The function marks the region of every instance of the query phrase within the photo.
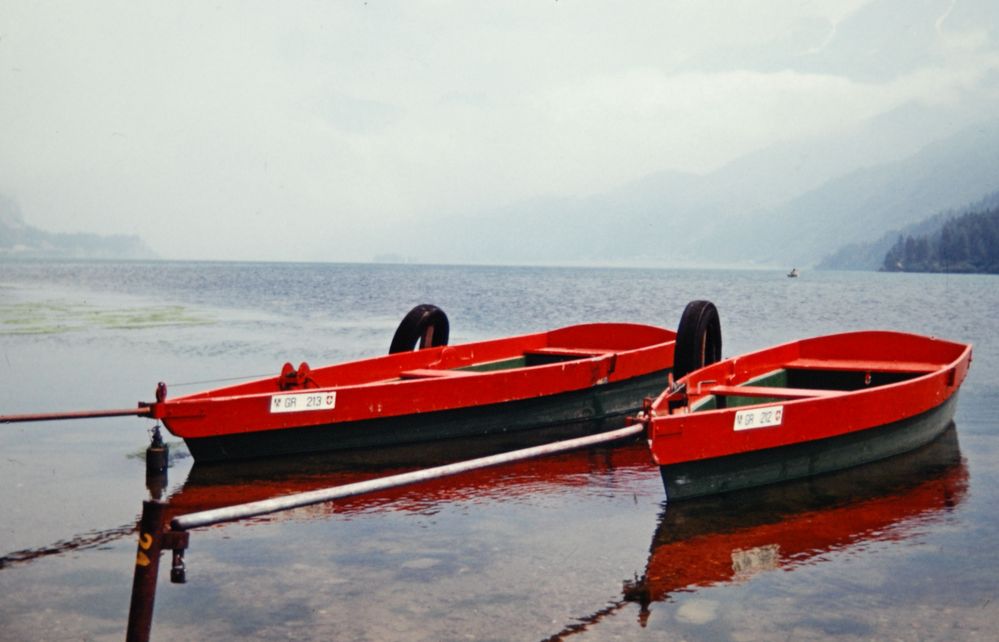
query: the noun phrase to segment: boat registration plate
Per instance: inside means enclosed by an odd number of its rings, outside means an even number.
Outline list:
[[[334,410],[336,401],[336,391],[332,392],[304,392],[272,395],[270,403],[270,413],[282,413],[327,410]]]
[[[781,425],[783,416],[783,405],[770,406],[744,410],[736,412],[734,421],[733,430],[738,431],[777,426]]]

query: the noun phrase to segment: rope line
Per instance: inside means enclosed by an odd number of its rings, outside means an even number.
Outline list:
[[[277,376],[272,372],[267,373],[246,375],[241,376],[197,381],[183,382],[177,383],[171,382],[167,382],[168,387],[182,387],[196,385],[200,385],[233,381],[237,381],[260,378]]]

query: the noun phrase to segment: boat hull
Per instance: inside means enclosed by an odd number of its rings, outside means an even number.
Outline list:
[[[644,413],[653,458],[660,467],[669,500],[674,501],[818,475],[874,461],[912,450],[933,440],[952,421],[959,387],[971,364],[971,346],[913,334],[879,331],[864,331],[806,339],[725,360],[691,373],[659,396]]]
[[[677,501],[730,492],[830,473],[882,460],[920,448],[940,436],[952,423],[958,396],[956,392],[940,405],[918,415],[891,423],[829,438],[798,443],[785,446],[715,458],[678,463],[660,467],[668,501]]]
[[[375,449],[447,440],[519,433],[560,426],[567,428],[558,437],[568,438],[607,428],[614,420],[622,421],[626,414],[634,412],[645,398],[659,393],[667,380],[668,368],[646,375],[566,393],[461,408],[404,415],[253,432],[236,432],[196,438],[185,438],[185,443],[197,462],[207,462],[280,456],[305,453]]]
[[[168,398],[165,388],[158,389],[157,402],[150,405],[151,413],[173,434],[184,439],[197,462],[377,448],[524,431],[552,426],[618,417],[638,409],[645,397],[659,394],[672,367],[677,333],[653,326],[623,323],[580,324],[537,334],[402,352],[312,370],[304,363],[297,369],[286,363],[281,375],[176,398]]]

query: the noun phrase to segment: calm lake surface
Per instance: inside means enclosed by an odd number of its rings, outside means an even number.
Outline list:
[[[152,639],[547,640],[994,639],[999,605],[999,282],[990,276],[807,272],[792,280],[780,272],[305,264],[83,263],[0,263],[0,414],[129,407],[153,397],[157,381],[166,381],[172,394],[194,392],[235,376],[277,374],[285,361],[317,365],[385,353],[400,318],[416,303],[435,303],[451,317],[451,344],[592,321],[637,321],[674,328],[687,301],[710,298],[721,311],[725,356],[817,334],[860,329],[895,329],[975,343],[972,370],[961,391],[954,429],[933,447],[887,465],[693,505],[666,506],[659,475],[641,444],[572,453],[366,497],[191,532],[187,585],[169,584],[169,554],[162,561]],[[0,426],[0,640],[123,639],[136,549],[135,523],[148,490],[142,458],[152,421],[120,418]],[[163,494],[180,513],[397,471],[391,468],[345,469],[312,460],[292,464],[197,467],[171,436],[175,456]]]

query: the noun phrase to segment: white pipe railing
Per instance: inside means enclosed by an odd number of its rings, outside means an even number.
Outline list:
[[[280,497],[178,516],[171,521],[171,529],[180,531],[282,511],[440,478],[473,470],[623,439],[640,434],[644,429],[643,424],[633,424],[620,429],[469,460],[375,479]]]

